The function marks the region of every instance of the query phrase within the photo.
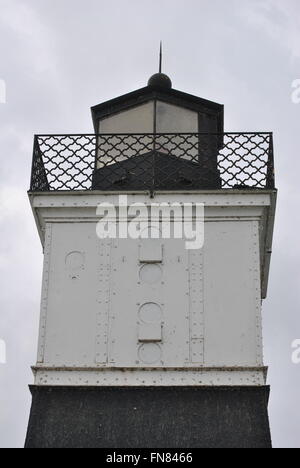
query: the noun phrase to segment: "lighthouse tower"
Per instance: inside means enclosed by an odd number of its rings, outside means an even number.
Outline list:
[[[159,72],[151,78],[146,87],[93,107],[92,112],[95,133],[90,135],[40,135],[35,137],[31,185],[29,196],[44,251],[44,266],[39,339],[37,363],[33,368],[35,380],[31,387],[32,407],[25,447],[188,448],[199,447],[222,448],[271,447],[268,413],[269,388],[266,384],[267,370],[263,361],[262,324],[262,300],[266,297],[271,253],[276,196],[274,181],[273,142],[271,133],[223,133],[224,109],[222,105],[173,89],[170,78]],[[172,231],[186,220],[185,206],[190,208],[189,220],[201,228],[202,240],[191,247],[183,236],[164,235],[167,217]],[[124,235],[123,228],[138,215],[140,235]],[[109,227],[110,235],[102,235],[104,219]],[[197,208],[204,207],[198,224]],[[154,205],[157,217],[150,217]]]

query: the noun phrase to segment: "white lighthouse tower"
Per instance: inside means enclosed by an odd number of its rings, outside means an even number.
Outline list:
[[[266,297],[272,241],[276,195],[274,176],[272,135],[268,133],[223,133],[223,106],[173,89],[171,80],[160,72],[149,80],[148,86],[92,108],[95,135],[41,135],[35,137],[31,187],[29,195],[44,251],[44,268],[37,364],[33,368],[35,381],[31,389],[33,399],[26,443],[26,447],[112,447],[125,448],[154,447],[271,447],[271,441],[267,410],[269,389],[266,384],[267,370],[263,361],[262,326],[262,300]],[[171,226],[184,221],[184,206],[204,206],[204,241],[195,248],[187,248],[186,239],[162,235],[164,219],[169,214]],[[126,206],[133,207],[144,230],[155,232],[149,218],[153,204],[158,210],[155,236],[99,236],[99,222],[105,218],[120,229],[131,215]],[[191,219],[197,221],[192,210]]]

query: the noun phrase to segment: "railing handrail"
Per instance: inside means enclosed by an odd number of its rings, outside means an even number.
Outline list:
[[[204,135],[202,136],[210,135],[214,136],[231,135],[236,135],[240,136],[247,135],[273,135],[273,132],[234,132],[229,132],[159,132],[154,133],[152,132],[147,132],[143,133],[137,132],[119,133],[121,132],[115,133],[88,133],[78,134],[74,133],[64,134],[35,134],[34,137],[40,138],[51,137],[60,137],[58,138],[67,137],[94,137],[115,136],[119,135],[120,136],[132,136],[130,135],[143,136],[147,135],[152,136],[160,136],[183,135]]]

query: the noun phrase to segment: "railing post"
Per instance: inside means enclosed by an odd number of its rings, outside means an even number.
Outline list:
[[[30,191],[34,191],[34,182],[33,184],[34,179],[34,175],[35,163],[36,157],[35,150],[37,142],[37,135],[34,136],[33,149],[32,161],[31,170],[30,188]]]
[[[270,133],[269,149],[267,173],[266,188],[269,189],[274,189],[275,187],[275,178],[274,157],[274,148],[273,137],[273,133]]]
[[[49,185],[45,168],[39,145],[38,137],[39,136],[35,135],[34,140],[33,154],[32,169],[31,178],[30,191],[50,191],[50,185]]]

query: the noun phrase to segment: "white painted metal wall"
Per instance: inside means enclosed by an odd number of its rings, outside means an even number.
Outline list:
[[[261,316],[262,278],[268,276],[266,256],[271,247],[272,215],[274,208],[273,193],[225,193],[219,191],[214,193],[172,194],[157,194],[155,202],[184,202],[205,203],[205,241],[203,249],[187,251],[183,240],[100,240],[96,235],[96,206],[103,201],[117,202],[117,195],[88,193],[76,194],[31,195],[31,201],[44,245],[45,256],[38,361],[36,369],[37,384],[101,385],[106,384],[121,385],[198,384],[208,385],[237,384],[265,384],[265,370],[263,366]],[[153,203],[145,193],[130,196],[128,201]]]

